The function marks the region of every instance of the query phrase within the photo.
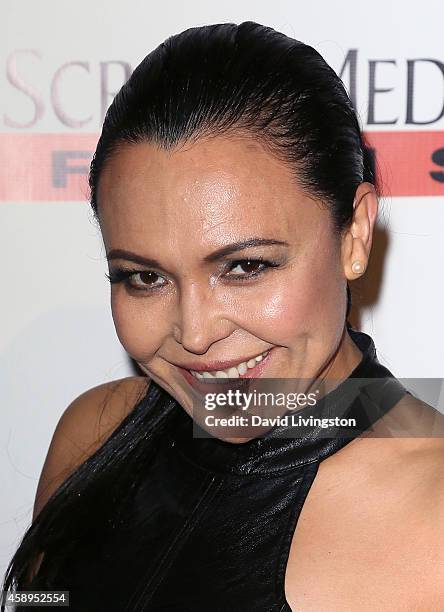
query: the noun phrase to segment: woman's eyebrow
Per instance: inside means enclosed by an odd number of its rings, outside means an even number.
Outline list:
[[[260,246],[265,246],[276,245],[289,247],[289,242],[273,239],[255,237],[246,240],[230,244],[220,248],[205,256],[202,260],[206,263],[210,263],[216,261],[229,254],[249,248]],[[145,257],[123,249],[111,249],[106,257],[108,261],[116,259],[122,259],[143,265],[159,268],[163,268],[159,261],[155,259]]]
[[[274,239],[270,239],[257,237],[255,237],[242,241],[230,244],[214,251],[203,258],[203,261],[207,263],[213,262],[225,256],[244,249],[260,246],[278,245],[288,247],[290,246],[288,242]]]
[[[122,249],[111,249],[106,256],[107,260],[110,261],[116,259],[122,259],[143,265],[161,268],[161,264],[155,259],[145,257],[129,251]]]

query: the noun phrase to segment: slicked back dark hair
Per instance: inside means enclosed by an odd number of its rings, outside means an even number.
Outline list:
[[[189,29],[168,39],[143,59],[115,97],[106,115],[101,136],[91,164],[89,180],[92,208],[97,216],[99,212],[97,190],[100,173],[109,156],[123,143],[153,142],[167,149],[207,136],[215,136],[231,132],[244,133],[257,138],[294,169],[295,178],[303,188],[329,205],[338,231],[342,230],[351,220],[356,187],[363,181],[376,182],[372,159],[365,145],[356,114],[342,81],[314,48],[265,26],[252,22],[245,22],[239,25],[227,23]]]

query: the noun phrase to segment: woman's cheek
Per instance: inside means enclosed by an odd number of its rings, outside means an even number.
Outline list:
[[[313,274],[307,269],[295,274],[284,275],[275,281],[248,293],[232,303],[232,312],[236,313],[236,323],[251,333],[272,343],[286,345],[297,337],[325,337],[326,329],[341,322],[342,312],[343,284],[331,268],[326,266],[323,270],[319,269],[317,274]]]
[[[128,354],[137,361],[148,361],[162,344],[162,339],[165,334],[166,313],[154,299],[141,297],[136,298],[116,292],[112,297],[111,302],[112,315],[117,335],[121,344]]]
[[[303,291],[298,290],[297,286],[293,283],[288,283],[273,293],[268,301],[264,306],[263,315],[264,324],[273,327],[277,343],[280,339],[284,346],[296,336],[305,336],[307,329],[307,325],[309,310],[309,305],[304,295]]]
[[[249,292],[232,301],[232,313],[234,313],[236,325],[246,330],[255,336],[263,339],[273,344],[288,344],[289,334],[294,334],[294,330],[301,329],[301,325],[305,320],[305,315],[309,305],[290,279],[285,279]]]

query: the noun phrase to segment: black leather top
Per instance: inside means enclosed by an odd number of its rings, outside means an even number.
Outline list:
[[[378,362],[373,341],[367,334],[349,329],[350,334],[363,353],[363,359],[349,377],[315,406],[301,409],[305,416],[323,411],[323,416],[342,414],[357,417],[361,428],[347,437],[327,437],[321,427],[294,438],[279,437],[287,433],[277,426],[264,436],[245,443],[234,444],[214,438],[192,438],[192,419],[180,407],[174,426],[167,431],[154,457],[145,468],[144,477],[126,509],[128,525],[119,529],[106,542],[96,541],[66,569],[60,585],[71,590],[71,612],[136,612],[157,611],[192,612],[285,612],[291,610],[285,598],[284,587],[285,571],[292,538],[305,499],[316,476],[320,461],[337,451],[391,408],[407,391],[388,370]],[[349,385],[355,379],[359,385]]]

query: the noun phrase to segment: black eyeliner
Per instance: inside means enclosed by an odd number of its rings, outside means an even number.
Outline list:
[[[235,259],[227,261],[227,269],[225,273],[240,264],[251,263],[257,263],[262,264],[263,268],[253,273],[226,275],[228,280],[243,282],[247,282],[261,276],[270,269],[281,267],[281,263],[268,260],[261,257],[249,257],[241,259]],[[154,271],[148,270],[129,268],[122,268],[116,267],[109,271],[105,276],[111,284],[116,284],[123,282],[128,289],[140,293],[149,293],[161,288],[161,286],[148,287],[144,289],[131,285],[130,278],[135,275]],[[160,276],[157,272],[153,273]]]
[[[144,272],[145,270],[120,268],[116,268],[112,270],[111,269],[109,274],[105,272],[105,276],[111,284],[118,283],[126,279],[135,274]]]

